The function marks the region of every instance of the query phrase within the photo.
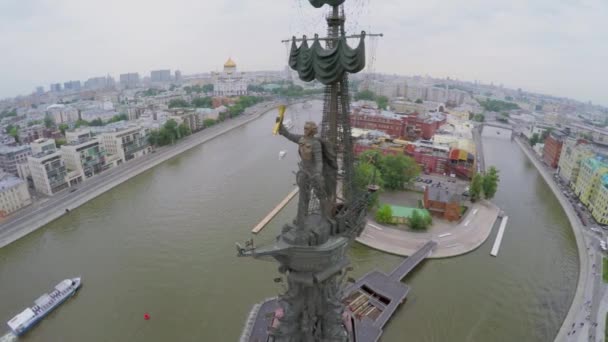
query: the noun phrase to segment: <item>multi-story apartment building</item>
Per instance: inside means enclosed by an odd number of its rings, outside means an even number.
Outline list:
[[[65,133],[66,141],[68,144],[72,144],[81,142],[89,140],[92,138],[91,129],[87,128],[80,128],[82,129],[78,129],[71,131],[66,131]]]
[[[15,147],[7,146],[0,146],[0,168],[6,172],[16,176],[18,175],[17,168],[17,164],[22,163],[27,161],[28,156],[32,155],[32,150],[30,146],[24,145]]]
[[[100,139],[92,139],[87,141],[74,142],[66,145],[61,146],[61,152],[66,168],[70,171],[76,171],[83,181],[101,172],[105,169],[105,149],[99,140]]]
[[[170,70],[153,70],[155,71],[151,71],[151,76],[150,81],[153,82],[170,82],[172,79]]]
[[[81,89],[81,82],[79,81],[67,81],[69,82],[64,82],[64,87],[65,91],[80,91]]]
[[[67,172],[61,153],[57,151],[52,152],[48,152],[28,157],[28,163],[35,189],[39,192],[46,195],[51,196],[57,192],[68,187]]]
[[[106,132],[101,134],[101,140],[105,149],[108,154],[116,155],[120,156],[121,163],[123,162],[140,157],[151,152],[151,148],[148,141],[149,130],[138,126],[132,126],[112,132]]]
[[[592,145],[583,140],[570,137],[565,140],[565,141],[562,147],[558,165],[560,177],[574,189],[579,173],[581,163],[583,159],[591,158],[594,154]]]
[[[78,116],[78,110],[69,106],[61,104],[54,104],[47,107],[47,114],[54,120],[55,124],[67,123],[71,123],[77,121],[79,117]]]
[[[128,73],[126,74],[121,74],[120,77],[120,83],[123,88],[134,88],[140,85],[140,78],[138,73]]]
[[[590,202],[589,209],[592,215],[597,222],[601,224],[608,224],[608,173],[604,173],[599,179],[599,182],[594,201]]]
[[[5,174],[0,176],[0,218],[8,215],[32,203],[30,195],[27,187],[27,183],[24,181],[11,175]]]
[[[552,168],[557,168],[559,160],[561,153],[563,142],[566,136],[565,134],[558,131],[552,131],[544,141],[543,155],[543,159],[546,164]]]
[[[195,111],[191,110],[192,111],[173,112],[171,116],[168,117],[168,119],[172,119],[176,121],[178,125],[183,124],[189,128],[191,132],[195,132],[203,128],[203,120],[201,120],[201,116],[196,113]]]
[[[44,153],[44,154],[52,152],[57,150],[56,146],[55,141],[54,139],[41,138],[36,140],[31,143],[30,144],[32,155],[36,155]]]
[[[579,197],[580,201],[587,206],[594,202],[603,176],[608,173],[608,165],[603,161],[601,157],[594,157],[583,160],[574,188],[575,194]]]

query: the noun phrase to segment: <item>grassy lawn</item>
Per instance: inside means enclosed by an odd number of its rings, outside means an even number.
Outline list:
[[[606,283],[608,283],[608,260],[607,258],[603,258],[603,281]]]

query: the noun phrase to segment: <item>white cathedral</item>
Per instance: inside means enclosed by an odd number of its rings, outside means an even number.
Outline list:
[[[244,72],[237,72],[236,64],[230,57],[224,65],[223,72],[214,74],[215,78],[214,87],[214,96],[234,96],[247,95],[247,84],[244,78]]]

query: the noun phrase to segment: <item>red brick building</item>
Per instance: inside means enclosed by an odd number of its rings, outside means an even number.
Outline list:
[[[460,206],[461,200],[459,195],[451,193],[450,190],[443,188],[431,186],[426,186],[423,201],[425,208],[433,215],[449,221],[458,221],[461,217],[461,213]]]
[[[438,116],[422,115],[418,113],[414,113],[409,115],[404,115],[403,120],[404,125],[403,128],[403,136],[411,140],[423,139],[430,140],[441,125],[445,124],[446,121],[445,116]]]
[[[441,125],[445,124],[446,120],[445,116],[441,114],[423,114],[415,113],[404,115],[387,112],[383,112],[377,109],[366,107],[354,107],[350,117],[351,126],[364,129],[383,131],[393,138],[399,138],[403,137],[409,140],[414,140],[423,139],[430,140]]]
[[[560,156],[563,143],[566,135],[558,131],[552,131],[544,141],[543,155],[543,159],[546,164],[553,168],[557,168]]]
[[[403,123],[402,119],[397,118],[393,118],[381,115],[369,114],[354,114],[350,116],[351,126],[354,127],[371,130],[378,130],[387,133],[391,137],[395,138],[403,136]]]

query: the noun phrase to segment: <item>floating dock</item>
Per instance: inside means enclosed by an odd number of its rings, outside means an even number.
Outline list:
[[[276,216],[289,202],[299,191],[299,187],[296,187],[265,217],[252,229],[252,234],[257,234]]]
[[[495,257],[497,256],[501,243],[504,233],[508,219],[508,216],[504,216],[502,219],[500,227],[497,236],[490,254]]]

